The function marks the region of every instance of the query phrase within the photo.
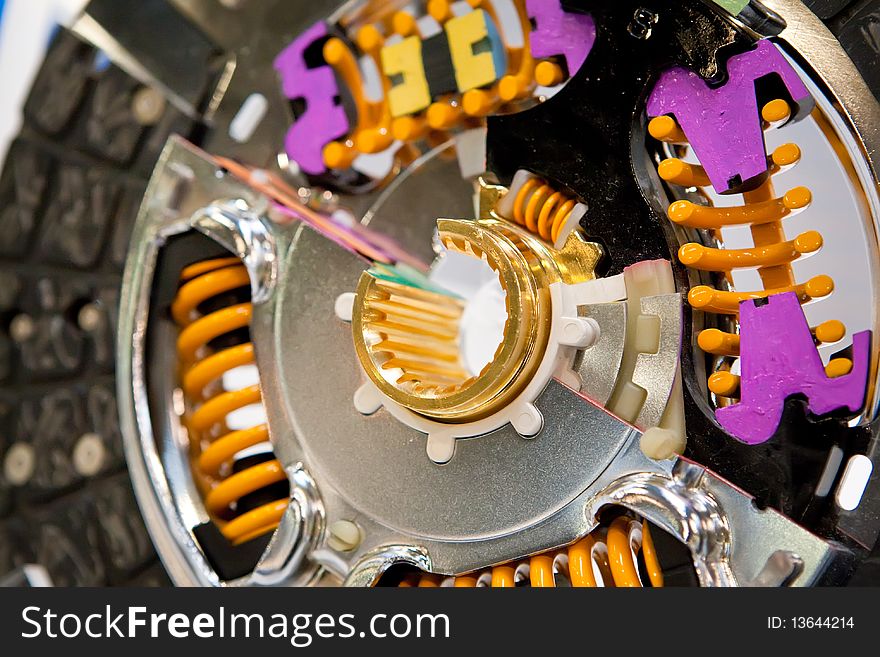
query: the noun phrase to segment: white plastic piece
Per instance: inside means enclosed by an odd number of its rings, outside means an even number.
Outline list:
[[[30,480],[34,473],[36,465],[36,459],[34,450],[31,444],[21,442],[17,442],[10,446],[5,457],[3,467],[4,476],[7,482],[14,486],[22,486]]]
[[[265,441],[249,447],[236,453],[231,459],[235,461],[258,455],[270,454],[274,453],[273,447],[269,441]]]
[[[561,317],[562,327],[560,337],[560,342],[565,345],[571,346],[580,349],[585,349],[590,347],[598,340],[600,333],[600,328],[597,322],[592,318],[570,317]]]
[[[643,434],[640,440],[640,447],[645,456],[654,460],[666,460],[683,453],[686,443],[683,433],[676,431],[659,427],[654,427],[646,430]]]
[[[438,21],[428,14],[426,14],[416,20],[417,29],[423,41],[443,32],[443,28]]]
[[[577,229],[581,220],[585,215],[587,211],[587,206],[583,203],[578,202],[569,214],[564,224],[560,229],[558,237],[553,247],[561,250],[564,246],[569,236],[573,230]]]
[[[577,306],[605,303],[625,300],[627,296],[626,282],[623,273],[612,277],[596,279],[568,286],[565,292],[567,297]]]
[[[452,3],[450,7],[452,14],[457,17],[465,15],[474,10],[466,0],[458,0]]]
[[[265,117],[269,107],[269,103],[265,96],[259,93],[253,93],[247,97],[230,123],[228,133],[233,140],[239,143],[248,143]]]
[[[581,221],[587,213],[587,206],[582,203],[576,203],[574,207],[568,214],[565,222],[559,230],[559,236],[553,244],[553,248],[560,249],[565,246],[566,241],[573,230],[576,230]]]
[[[609,403],[608,407],[615,415],[628,422],[635,424],[637,417],[644,406],[647,396],[647,391],[643,388],[630,380],[626,380]],[[631,348],[628,343],[626,348]]]
[[[681,368],[679,363],[676,375],[665,410],[658,428],[673,434],[675,438],[669,437],[667,445],[676,455],[682,455],[686,447],[687,441]]]
[[[673,346],[659,344],[664,335],[658,313],[652,311],[663,298],[675,294],[676,304],[680,304],[672,274],[671,266],[666,260],[640,262],[628,268],[624,274],[579,285],[570,290],[578,303],[596,303],[625,300],[627,307],[627,320],[624,351],[614,391],[607,405],[608,410],[622,419],[635,425],[644,432],[640,444],[645,455],[656,460],[665,460],[675,454],[681,454],[685,448],[686,436],[680,365],[676,367],[669,389],[669,397],[650,396],[644,380],[644,371],[657,365],[651,362],[658,359],[661,352],[666,355]],[[669,374],[664,363],[664,377]]]
[[[478,375],[494,358],[499,346],[503,342],[505,326],[508,318],[506,303],[506,295],[496,275],[486,263],[470,258],[475,262],[484,265],[491,275],[473,295],[469,296],[459,324],[459,342],[462,359],[469,373],[474,376]]]
[[[498,16],[499,30],[507,47],[511,49],[518,49],[524,47],[524,36],[517,9],[514,4],[513,0],[493,0],[492,4],[496,15]]]
[[[184,393],[180,386],[173,389],[171,396],[171,403],[173,411],[178,417],[184,416],[186,412],[186,401]]]
[[[455,136],[456,153],[462,178],[466,180],[482,175],[487,170],[486,155],[486,148],[487,130],[484,126],[464,131]]]
[[[225,421],[228,428],[233,431],[242,430],[257,426],[268,422],[264,406],[260,403],[255,403],[240,408],[233,411],[226,416]]]
[[[373,179],[382,179],[386,177],[394,167],[395,155],[404,142],[395,141],[389,148],[378,153],[363,153],[357,156],[352,164],[352,168],[356,171],[365,175]]]
[[[364,55],[358,60],[359,68],[361,72],[363,82],[362,87],[363,92],[366,99],[371,102],[380,102],[384,96],[384,91],[382,79],[380,72],[375,60],[370,55]]]
[[[34,588],[49,588],[54,586],[50,575],[44,566],[36,564],[26,564],[21,567],[21,570],[25,576],[29,587]]]
[[[428,457],[434,462],[438,464],[444,464],[451,460],[454,454],[456,437],[450,433],[442,431],[427,434],[427,440],[426,449]]]
[[[659,349],[659,345],[661,326],[660,318],[655,315],[650,315],[640,314],[635,320],[636,335],[632,343],[633,347],[640,353],[645,354],[656,354]]]
[[[222,382],[224,390],[238,390],[243,388],[260,384],[260,378],[259,371],[256,365],[250,364],[236,367],[225,372],[222,376]]]
[[[492,279],[498,281],[498,276],[485,261],[454,250],[449,250],[443,247],[442,255],[435,260],[428,275],[431,282],[444,290],[467,300],[472,299],[485,284]]]
[[[662,417],[656,417],[660,400],[655,400],[651,406],[654,416],[646,418],[644,412],[649,403],[648,388],[639,384],[637,369],[646,367],[645,360],[652,361],[658,354],[661,324],[645,307],[654,296],[675,292],[670,265],[664,260],[638,262],[627,269],[624,274],[627,296],[627,320],[625,346],[619,376],[624,378],[618,383],[619,389],[610,401],[609,409],[618,416],[644,430],[660,424]],[[670,387],[670,391],[674,388],[676,380],[680,379],[679,373]],[[668,407],[668,398],[662,402],[664,407]],[[649,362],[648,369],[652,370],[655,366]]]
[[[565,87],[565,80],[559,84],[551,87],[537,86],[532,94],[536,97],[542,99],[542,102],[545,102],[560,92]]]
[[[842,476],[835,495],[835,501],[840,508],[846,511],[852,511],[859,506],[871,476],[873,468],[871,460],[866,455],[853,455],[848,462]]]
[[[98,434],[90,432],[81,436],[74,447],[72,462],[76,471],[80,476],[87,477],[92,477],[98,474],[103,468],[106,462],[107,455],[105,446],[103,441]]]
[[[437,286],[465,300],[466,304],[460,320],[458,341],[464,365],[472,375],[476,375],[492,360],[503,337],[505,324],[507,320],[506,296],[496,272],[483,260],[443,247],[442,255],[436,259],[429,273],[429,280]]]
[[[354,304],[356,300],[356,294],[351,292],[347,292],[339,295],[336,300],[334,308],[336,316],[343,321],[348,322],[352,322]]]
[[[359,546],[363,539],[363,535],[361,529],[354,522],[346,520],[339,520],[332,523],[328,528],[327,544],[331,549],[342,552],[350,551],[355,549]]]
[[[562,368],[556,372],[555,376],[556,380],[572,390],[579,393],[583,385],[583,383],[580,377],[574,370],[566,368]]]
[[[512,425],[523,438],[531,438],[537,435],[543,427],[543,417],[539,410],[532,404],[527,403],[520,406],[517,415],[510,419]]]
[[[500,216],[510,219],[514,216],[514,203],[518,192],[527,181],[536,177],[535,175],[528,171],[521,169],[515,173],[508,191],[498,202],[496,210]]]
[[[353,399],[356,410],[364,415],[371,415],[378,411],[383,405],[383,398],[380,391],[371,383],[365,383],[356,391]]]

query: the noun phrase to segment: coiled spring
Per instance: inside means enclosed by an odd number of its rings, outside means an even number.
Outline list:
[[[730,282],[732,270],[756,267],[764,289],[753,291],[720,290],[706,285],[693,286],[687,297],[693,308],[730,317],[735,331],[723,331],[717,328],[704,329],[698,336],[698,344],[703,351],[719,357],[717,370],[708,379],[708,389],[720,398],[736,398],[739,393],[739,376],[730,372],[730,362],[723,357],[739,357],[739,337],[735,324],[740,302],[786,292],[795,292],[803,303],[829,295],[834,289],[834,281],[828,275],[818,275],[801,284],[795,281],[791,263],[806,254],[817,252],[823,245],[822,235],[815,231],[807,231],[790,240],[785,237],[782,220],[808,207],[813,199],[807,187],[794,187],[780,197],[774,191],[773,176],[798,164],[802,151],[796,144],[788,143],[777,147],[769,156],[770,174],[760,186],[743,194],[743,205],[734,207],[715,207],[696,204],[688,200],[675,201],[668,208],[667,217],[678,226],[709,231],[716,242],[721,242],[721,229],[726,226],[748,225],[755,247],[740,249],[723,249],[692,242],[682,245],[677,255],[683,264],[695,270],[719,273]],[[659,163],[658,174],[666,182],[683,187],[707,188],[711,183],[702,167],[674,157]],[[648,127],[651,135],[660,141],[680,145],[686,145],[686,136],[671,116],[660,116],[651,120]],[[765,129],[782,125],[790,119],[790,109],[786,100],[776,99],[763,106],[762,113]],[[846,328],[838,320],[829,320],[812,329],[818,344],[835,342],[843,338]],[[848,358],[835,358],[827,365],[826,372],[830,377],[846,374],[853,365]]]
[[[521,169],[514,177],[509,191],[498,204],[496,212],[499,216],[520,225],[558,248],[562,248],[566,239],[586,212],[586,206],[573,198],[566,192],[556,189],[544,179]]]
[[[641,569],[645,572],[652,587],[663,587],[663,575],[647,523],[629,516],[619,516],[606,528],[599,529],[565,549],[538,554],[522,561],[497,566],[478,573],[446,579],[430,574],[413,574],[402,581],[399,586],[434,587],[443,586],[466,587],[554,587],[563,582],[573,587],[643,587]]]
[[[249,301],[249,276],[238,258],[220,258],[197,263],[182,271],[181,284],[171,308],[172,317],[181,328],[177,343],[183,392],[187,403],[186,422],[195,459],[194,469],[205,492],[205,506],[225,537],[234,544],[240,544],[276,529],[288,504],[288,495],[278,489],[288,486],[282,464],[264,449],[261,453],[258,446],[268,444],[268,428],[265,421],[241,428],[230,429],[232,414],[242,409],[257,407],[261,417],[265,419],[259,381],[236,388],[230,373],[255,372],[254,349],[249,337],[252,305]],[[245,450],[257,452],[248,457]]]

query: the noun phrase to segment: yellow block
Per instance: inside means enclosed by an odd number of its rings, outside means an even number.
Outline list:
[[[421,40],[415,35],[393,45],[381,49],[381,62],[384,75],[391,81],[392,85],[388,93],[388,98],[392,116],[395,118],[412,114],[427,108],[431,102],[430,92],[424,69]],[[395,84],[395,78],[402,78],[402,82]]]
[[[499,54],[499,37],[487,13],[483,10],[476,10],[451,19],[444,26],[447,36],[452,61],[455,71],[458,88],[461,93],[491,84],[497,80],[504,71],[498,70]],[[474,53],[474,46],[485,41],[489,43],[489,49],[478,53]]]

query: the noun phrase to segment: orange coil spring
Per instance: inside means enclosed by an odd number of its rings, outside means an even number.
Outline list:
[[[287,480],[281,463],[274,458],[233,473],[231,465],[235,456],[244,450],[268,441],[268,429],[265,423],[240,430],[230,430],[226,425],[227,416],[239,409],[262,402],[259,384],[232,390],[223,389],[223,375],[236,368],[254,365],[254,348],[250,340],[235,338],[237,332],[250,326],[252,303],[232,303],[220,309],[203,313],[198,309],[207,302],[221,300],[226,296],[250,286],[247,271],[238,258],[221,258],[197,263],[185,269],[181,276],[182,284],[171,307],[173,319],[181,328],[177,343],[182,385],[188,412],[186,420],[195,459],[194,468],[205,493],[205,506],[225,537],[235,544],[240,544],[276,529],[288,504],[287,496],[245,511],[236,508],[242,498]],[[224,336],[234,336],[224,340],[224,347],[213,349],[210,343]],[[225,346],[230,341],[236,344]]]
[[[543,179],[531,176],[518,190],[514,202],[512,219],[516,223],[526,228],[531,232],[552,243],[556,243],[566,225],[577,202],[565,193],[554,189]]]
[[[669,206],[667,215],[672,222],[683,227],[707,230],[720,242],[722,227],[742,224],[750,227],[754,248],[724,249],[693,243],[684,244],[678,251],[679,260],[685,265],[696,270],[718,272],[730,281],[733,269],[756,268],[762,282],[763,290],[743,291],[720,290],[706,285],[695,286],[689,291],[688,300],[692,307],[706,312],[737,317],[740,301],[794,291],[803,303],[830,295],[835,285],[828,275],[818,275],[802,283],[795,282],[791,263],[806,254],[817,252],[823,245],[822,235],[815,231],[807,231],[790,240],[785,237],[782,220],[808,207],[813,198],[807,187],[794,187],[779,197],[774,191],[773,176],[796,165],[801,158],[801,149],[795,144],[789,143],[778,147],[769,156],[770,174],[760,186],[743,194],[743,205],[734,207],[716,207],[700,205],[687,200],[676,201]],[[684,187],[708,188],[711,184],[703,167],[670,157],[658,166],[659,176],[667,182]],[[703,351],[721,357],[739,357],[739,337],[737,333],[711,328],[700,332],[697,342]],[[736,398],[739,393],[739,377],[728,371],[730,363],[722,360],[720,368],[709,377],[708,386],[711,392],[723,398]],[[661,116],[650,120],[649,131],[654,138],[667,143],[686,144],[686,136],[671,116]],[[766,128],[779,126],[791,118],[787,101],[777,99],[766,104],[761,111]],[[846,329],[837,319],[822,323],[813,329],[817,342],[835,342],[843,338]],[[838,376],[849,371],[852,364],[847,358],[833,359],[826,369],[829,376]]]
[[[511,587],[527,585],[533,587],[555,587],[558,577],[565,579],[573,587],[643,587],[637,560],[640,556],[651,587],[663,587],[663,576],[651,536],[648,524],[628,516],[619,516],[605,529],[599,529],[565,549],[538,554],[522,561],[497,566],[484,571],[447,580],[433,574],[415,574],[404,579],[399,586],[434,587],[449,584],[458,587]]]

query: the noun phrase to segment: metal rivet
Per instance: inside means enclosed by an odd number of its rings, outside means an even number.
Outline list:
[[[104,315],[100,308],[94,303],[90,303],[83,306],[78,313],[77,320],[79,327],[86,332],[95,332],[103,323]]]
[[[17,442],[10,446],[6,454],[3,466],[4,476],[9,483],[14,486],[22,486],[30,480],[34,473],[36,465],[36,459],[34,449],[29,443]]]
[[[34,320],[28,314],[19,314],[12,319],[10,324],[9,331],[11,338],[18,343],[26,342],[34,335],[36,328]]]
[[[74,447],[73,456],[73,464],[75,469],[78,474],[84,477],[90,477],[96,475],[103,469],[106,459],[106,450],[104,443],[99,435],[95,433],[86,433],[81,436]]]

